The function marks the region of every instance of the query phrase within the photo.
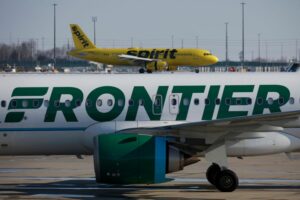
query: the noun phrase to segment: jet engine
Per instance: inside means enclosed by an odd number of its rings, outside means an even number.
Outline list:
[[[157,62],[152,62],[147,64],[146,67],[148,72],[157,71],[161,71],[166,70],[168,66],[167,62],[163,61],[155,61]]]
[[[285,152],[292,152],[300,150],[300,139],[292,135],[282,132],[247,132],[242,134],[231,139],[231,138],[226,139],[227,155],[230,156],[253,156],[273,154]]]
[[[157,183],[166,181],[164,174],[181,170],[187,165],[197,162],[198,160],[182,152],[176,147],[169,145],[165,137],[131,134],[107,134],[94,137],[94,166],[97,182],[118,184],[151,183]]]
[[[171,71],[176,71],[178,67],[176,66],[168,66],[168,70]]]

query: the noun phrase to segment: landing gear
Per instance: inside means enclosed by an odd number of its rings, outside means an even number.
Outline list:
[[[145,71],[145,69],[144,68],[140,68],[139,71],[139,73],[144,73]]]
[[[215,185],[217,189],[223,192],[231,192],[235,190],[238,186],[238,178],[236,174],[233,171],[226,169],[217,174]]]
[[[195,73],[199,73],[199,69],[195,69]]]
[[[228,169],[225,168],[223,169],[218,165],[214,163],[208,168],[208,169],[206,173],[207,180],[219,190],[222,192],[231,192],[235,190],[238,186],[238,178],[236,174],[232,171]]]
[[[218,164],[213,163],[207,170],[206,175],[207,180],[213,185],[215,185],[217,175],[221,170],[221,169]]]
[[[140,68],[139,71],[139,73],[145,73],[145,71],[148,73],[152,73],[152,70],[150,69]]]

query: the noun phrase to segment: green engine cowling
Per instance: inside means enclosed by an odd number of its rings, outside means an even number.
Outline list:
[[[165,176],[166,173],[182,170],[184,166],[192,163],[186,162],[187,157],[175,147],[169,146],[166,137],[162,137],[133,134],[107,134],[105,135],[100,135],[94,138],[95,147],[94,150],[94,165],[96,177],[96,181],[100,183],[125,184],[133,184],[144,183],[142,184],[158,183],[166,181]]]

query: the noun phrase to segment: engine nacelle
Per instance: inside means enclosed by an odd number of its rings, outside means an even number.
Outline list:
[[[155,61],[157,62],[152,62],[147,64],[146,66],[147,70],[154,71],[161,71],[166,70],[168,66],[167,62],[163,61]]]
[[[169,64],[168,69],[170,71],[176,71],[178,67],[179,66],[170,66]]]
[[[167,163],[166,169],[166,173],[170,173],[178,171],[183,170],[184,164],[184,154],[177,148],[173,146],[168,146],[167,151],[167,160],[166,165]]]
[[[230,156],[253,156],[273,154],[285,152],[289,152],[296,151],[300,149],[300,139],[294,136],[287,134],[283,132],[248,132],[240,135],[236,138],[232,139],[226,139],[227,155]]]
[[[105,135],[100,135],[95,137],[94,142],[95,146],[94,151],[94,165],[97,182],[121,184],[140,183],[157,183],[166,181],[164,174],[181,170],[182,170],[184,166],[197,162],[199,160],[185,154],[175,147],[168,144],[166,138],[153,136],[132,134],[109,134]]]

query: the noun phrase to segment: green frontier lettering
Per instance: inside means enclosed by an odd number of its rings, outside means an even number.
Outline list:
[[[205,88],[205,86],[174,86],[173,89],[172,93],[182,93],[182,94],[179,107],[179,112],[176,118],[176,120],[186,120],[190,104],[192,96],[195,93],[203,93]]]
[[[284,86],[280,85],[261,85],[258,91],[257,98],[255,102],[255,106],[253,111],[253,115],[256,115],[263,114],[264,110],[265,109],[269,109],[271,113],[277,112],[281,112],[281,111],[280,107],[287,103],[290,97],[290,92],[288,88]],[[268,94],[270,93],[277,93],[279,94],[279,98],[272,101],[274,102],[271,104],[268,103]]]
[[[248,97],[244,97],[234,98],[233,95],[234,93],[247,92],[253,92],[254,86],[255,85],[226,85],[224,89],[222,98],[221,103],[218,114],[217,119],[229,118],[234,117],[242,116],[246,116],[248,115],[248,111],[229,111],[230,106],[237,105],[248,105],[252,102],[250,102]]]
[[[169,55],[170,60],[171,59],[175,59],[176,57],[176,53],[179,52],[175,49],[169,50],[171,49],[160,50],[152,49],[151,51],[147,50],[138,50],[140,51],[135,50],[131,50],[127,51],[128,56],[129,55],[136,56],[144,58],[156,59],[160,58],[167,59]]]
[[[44,122],[54,122],[56,117],[57,112],[60,111],[62,112],[67,122],[76,122],[78,121],[76,116],[74,113],[73,109],[77,106],[75,102],[82,102],[83,98],[83,94],[82,91],[77,88],[71,87],[54,87],[49,101],[49,105],[45,116]],[[72,96],[72,100],[70,100],[70,105],[66,105],[65,101],[64,103],[60,102],[60,100],[63,95],[70,95]]]
[[[220,87],[219,85],[214,85],[210,87],[207,99],[206,101],[208,101],[205,106],[204,112],[203,113],[202,120],[212,120],[213,114],[216,106],[216,102],[215,101],[217,98],[219,93]]]
[[[94,89],[88,96],[85,105],[86,110],[89,117],[96,121],[102,122],[115,120],[122,112],[125,106],[125,94],[119,89],[112,86],[104,86]],[[138,120],[137,117],[140,106],[143,106],[150,120],[160,120],[165,103],[166,97],[169,86],[159,86],[155,95],[149,95],[144,86],[137,86],[133,88],[131,96],[133,104],[128,107],[125,119],[127,121],[133,121]],[[83,100],[83,94],[80,89],[72,87],[54,87],[52,91],[45,117],[43,122],[54,122],[58,111],[62,112],[67,122],[78,122],[77,118],[73,110],[80,105]],[[24,118],[26,109],[37,109],[41,107],[44,99],[42,97],[48,92],[48,87],[20,87],[14,89],[12,93],[12,97],[18,97],[12,99],[9,103],[8,112],[5,118],[5,123],[12,123],[21,122]],[[259,86],[253,110],[253,115],[259,115],[264,113],[267,108],[271,113],[277,112],[281,112],[281,107],[287,103],[290,97],[290,92],[287,87],[280,85],[263,85]],[[230,111],[230,106],[239,106],[252,104],[253,101],[248,97],[234,97],[236,93],[253,93],[254,85],[225,85],[218,111],[217,119],[228,118],[242,116],[247,116],[250,109]],[[171,93],[181,93],[181,97],[179,105],[179,112],[176,117],[176,120],[186,120],[190,106],[191,100],[194,93],[203,93],[206,87],[202,85],[187,85],[182,86],[174,86]],[[215,101],[219,95],[220,89],[220,85],[210,85],[207,99],[211,102],[205,106],[202,118],[204,120],[212,120],[214,112],[217,106]],[[102,112],[97,109],[96,103],[100,96],[106,94],[114,96],[114,103],[108,112]],[[277,93],[278,99],[273,99],[273,103],[267,103],[271,93],[274,97],[274,93]],[[70,102],[60,102],[62,97],[65,96],[71,96]]]
[[[19,109],[37,109],[41,107],[43,100],[43,98],[21,98],[23,99],[17,98],[19,99],[12,99],[9,104],[8,110]],[[24,97],[33,96],[43,96],[47,93],[48,89],[47,87],[20,87],[14,89],[12,95],[12,97],[20,97],[20,96]],[[5,122],[13,123],[20,122],[24,118],[25,112],[24,111],[20,112],[8,112],[5,118]]]
[[[161,106],[154,106],[154,104],[151,99],[151,98],[145,88],[146,87],[140,86],[135,86],[132,93],[131,100],[133,101],[133,105],[128,107],[127,115],[125,120],[128,121],[135,121],[139,107],[142,106],[144,107],[147,113],[150,120],[160,120],[161,118],[161,113],[163,109],[166,96],[168,88],[168,86],[159,86],[157,91],[156,96],[161,96],[162,99]],[[144,101],[143,102],[142,105],[140,105],[140,100]],[[155,113],[152,112],[154,111]]]
[[[96,121],[103,122],[107,121],[111,121],[118,117],[122,111],[124,107],[125,97],[122,91],[119,89],[115,87],[109,86],[104,86],[95,89],[88,95],[86,105],[86,110],[89,116]],[[114,98],[114,102],[115,102],[112,108],[109,112],[101,112],[97,109],[96,104],[98,98],[104,94],[109,94],[113,96]]]

